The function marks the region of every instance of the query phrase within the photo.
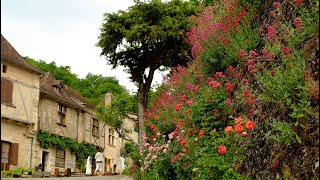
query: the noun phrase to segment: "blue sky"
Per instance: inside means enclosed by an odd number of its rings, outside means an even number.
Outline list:
[[[138,91],[132,82],[128,79],[129,75],[123,72],[123,68],[118,68],[111,71],[111,66],[107,66],[104,57],[100,57],[101,49],[95,46],[98,41],[98,37],[100,33],[99,27],[101,27],[104,13],[116,12],[119,10],[125,10],[130,6],[134,4],[132,0],[40,0],[1,0],[1,33],[15,48],[22,56],[28,56],[37,60],[44,60],[48,63],[55,61],[57,65],[71,66],[71,71],[82,78],[90,72],[94,74],[101,74],[105,76],[114,76],[118,79],[120,84],[124,86],[131,91]],[[162,77],[160,73],[157,73],[152,84],[161,83]]]

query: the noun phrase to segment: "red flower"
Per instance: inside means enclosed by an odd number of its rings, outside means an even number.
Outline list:
[[[171,158],[171,163],[173,164],[175,162],[174,158]]]
[[[186,140],[184,138],[181,142],[182,147],[183,146],[187,144]]]
[[[204,131],[202,130],[200,130],[199,134],[200,136],[204,136]]]
[[[290,48],[286,46],[284,46],[283,49],[283,53],[286,55],[290,53]]]
[[[301,5],[303,2],[303,0],[294,0],[294,2],[297,6],[301,6]]]
[[[180,111],[180,110],[182,106],[182,104],[176,104],[175,109],[176,111]]]
[[[236,117],[234,121],[235,123],[236,124],[242,123],[242,119],[240,115],[237,119]]]
[[[227,91],[232,92],[234,87],[233,86],[231,83],[225,83],[225,87],[227,88]]]
[[[199,85],[198,85],[196,86],[195,86],[194,90],[197,91],[198,91],[199,87]]]
[[[275,70],[271,70],[270,73],[272,76],[276,74],[276,71]]]
[[[240,73],[237,73],[236,76],[238,78],[240,78],[241,77]]]
[[[255,125],[253,121],[249,120],[246,124],[247,125],[245,125],[248,130],[252,130],[253,129]]]
[[[243,128],[241,124],[237,124],[235,127],[235,129],[237,133],[241,133],[243,130]]]
[[[224,155],[225,154],[227,150],[226,146],[222,145],[221,144],[218,148],[218,152],[220,155]]]
[[[310,77],[310,72],[304,72],[304,76],[306,77]]]
[[[182,95],[182,97],[181,98],[183,102],[186,101],[187,97],[186,95]]]
[[[228,126],[225,128],[225,132],[229,132],[234,128],[232,126]]]

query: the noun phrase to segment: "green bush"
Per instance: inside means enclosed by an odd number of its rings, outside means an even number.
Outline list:
[[[125,169],[122,171],[122,175],[130,175],[131,174],[129,169]]]

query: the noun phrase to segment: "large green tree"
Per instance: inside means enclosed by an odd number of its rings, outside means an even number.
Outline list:
[[[138,87],[138,108],[139,130],[139,144],[142,144],[145,133],[145,129],[143,121],[143,114],[148,102],[148,94],[153,78],[155,71],[161,67],[170,67],[178,65],[185,65],[188,60],[184,54],[184,51],[187,51],[189,47],[184,41],[186,33],[189,29],[189,17],[195,13],[197,8],[195,5],[189,2],[180,0],[174,0],[167,2],[162,2],[159,0],[152,0],[148,2],[135,1],[136,5],[129,7],[127,11],[119,11],[116,13],[108,13],[104,14],[104,21],[102,25],[98,43],[97,46],[102,48],[101,55],[105,56],[109,64],[113,65],[113,69],[119,66],[124,66],[129,74],[131,74],[131,79]]]

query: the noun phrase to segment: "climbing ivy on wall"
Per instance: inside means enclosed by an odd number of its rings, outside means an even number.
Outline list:
[[[57,148],[65,150],[68,149],[74,154],[76,155],[76,161],[77,167],[81,167],[83,164],[84,160],[87,156],[91,156],[93,157],[97,151],[94,145],[89,144],[85,143],[80,143],[70,138],[60,136],[43,131],[39,131],[37,135],[37,139],[40,144],[40,147],[47,149],[50,148]]]

